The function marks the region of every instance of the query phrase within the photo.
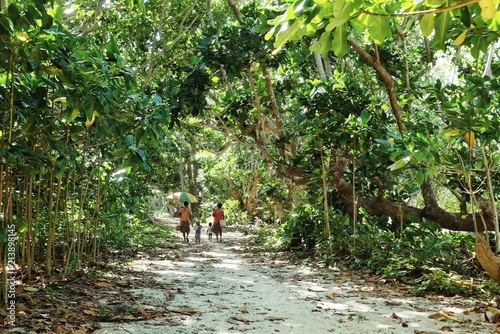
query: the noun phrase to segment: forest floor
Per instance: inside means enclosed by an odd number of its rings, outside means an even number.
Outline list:
[[[295,261],[283,253],[252,253],[247,247],[250,237],[238,232],[226,232],[222,243],[208,240],[205,232],[200,243],[194,243],[193,231],[189,243],[183,243],[181,237],[164,241],[164,246],[137,253],[134,258],[126,258],[115,268],[95,277],[84,276],[63,282],[52,282],[38,291],[24,292],[17,295],[17,314],[15,326],[6,326],[0,332],[13,333],[35,333],[156,334],[163,333],[202,334],[206,333],[227,334],[248,333],[253,334],[284,333],[288,334],[363,333],[410,333],[415,334],[458,333],[498,333],[495,324],[486,322],[484,316],[487,303],[455,297],[434,297],[423,298],[412,296],[412,287],[374,276]],[[158,224],[177,225],[177,219],[163,217],[157,219]]]

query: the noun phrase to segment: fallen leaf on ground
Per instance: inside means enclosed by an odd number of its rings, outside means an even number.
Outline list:
[[[265,318],[265,320],[272,321],[277,321],[286,320],[284,319],[286,318],[282,317],[269,316]]]
[[[219,309],[228,309],[228,307],[224,305],[214,304],[213,306]]]
[[[82,312],[85,315],[87,315],[95,317],[98,315],[98,311],[97,309],[89,308],[85,308],[87,309],[83,309]]]
[[[131,321],[135,320],[139,320],[140,319],[136,316],[132,314],[126,314],[128,315],[124,315],[113,317],[111,320],[115,321],[120,320],[131,320]]]
[[[29,309],[26,305],[21,303],[17,303],[16,306],[16,311],[20,312],[21,311],[28,311]]]
[[[477,311],[477,308],[467,308],[463,310],[463,314],[467,315],[473,313],[477,313],[478,309]]]
[[[352,275],[342,274],[337,276],[336,277],[336,278],[341,279],[351,279],[352,277]]]
[[[68,334],[72,333],[72,331],[71,329],[66,327],[63,325],[52,325],[51,328],[51,330],[57,333],[68,333]]]
[[[189,308],[182,308],[178,309],[169,309],[168,311],[175,313],[177,313],[185,315],[191,315],[200,313],[199,311]]]
[[[402,322],[402,318],[400,317],[394,313],[390,316],[390,317],[399,321]]]
[[[332,300],[335,300],[336,297],[340,297],[342,295],[338,293],[330,293],[332,294],[328,294],[327,297],[328,298]]]
[[[429,316],[430,319],[445,320],[459,321],[459,319],[450,312],[443,311],[439,311],[439,312]]]
[[[246,307],[244,304],[243,306],[239,308],[239,311],[242,313],[247,313],[248,312]]]
[[[367,277],[363,278],[365,279],[365,282],[376,282],[380,280],[381,279],[377,276],[373,276],[371,277]]]
[[[100,281],[98,281],[94,283],[96,286],[101,287],[114,287],[116,284],[116,282]]]
[[[235,316],[231,316],[230,319],[237,321],[242,322],[246,324],[249,324],[251,321],[247,319]]]
[[[440,334],[439,332],[429,331],[425,331],[415,330],[414,334]]]
[[[397,279],[380,279],[378,282],[382,284],[397,284]]]

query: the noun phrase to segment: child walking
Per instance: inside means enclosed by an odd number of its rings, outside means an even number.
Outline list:
[[[207,230],[208,238],[211,242],[213,233],[212,230],[212,224],[210,221],[209,226]]]
[[[197,225],[195,233],[195,242],[196,242],[200,243],[201,241],[201,235],[202,227],[200,223],[198,222],[195,224]]]

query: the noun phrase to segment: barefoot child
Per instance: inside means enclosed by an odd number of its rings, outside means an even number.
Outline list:
[[[196,242],[200,243],[201,241],[201,235],[202,227],[200,223],[198,222],[195,224],[197,225],[195,233],[195,242]]]
[[[212,224],[210,221],[209,226],[207,230],[208,238],[211,242],[213,233],[212,230]]]

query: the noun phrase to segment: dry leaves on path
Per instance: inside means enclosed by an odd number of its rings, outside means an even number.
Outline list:
[[[440,312],[433,314],[429,316],[430,319],[445,320],[456,321],[458,322],[459,320],[457,316],[455,316],[453,312],[442,311],[438,311]]]
[[[156,318],[165,318],[166,309],[143,308],[137,305],[134,294],[129,290],[147,287],[156,287],[168,294],[165,286],[160,284],[152,277],[151,273],[132,270],[124,266],[115,268],[105,276],[95,277],[81,273],[67,280],[61,280],[45,278],[28,286],[19,285],[16,291],[16,327],[23,328],[23,333],[31,332],[38,333],[91,333],[100,328],[100,321],[112,322],[124,321],[131,322]]]
[[[335,300],[335,298],[343,296],[339,293],[330,293],[332,294],[328,294],[326,297],[331,300]]]
[[[192,315],[202,313],[199,311],[195,310],[191,308],[181,308],[177,309],[168,309],[169,312],[181,314],[186,315]]]
[[[251,320],[246,319],[241,317],[235,316],[231,316],[230,319],[232,319],[232,320],[245,323],[246,325],[250,324]]]

